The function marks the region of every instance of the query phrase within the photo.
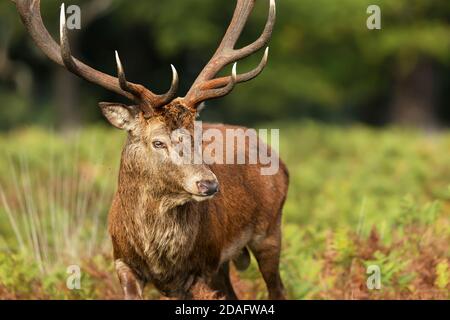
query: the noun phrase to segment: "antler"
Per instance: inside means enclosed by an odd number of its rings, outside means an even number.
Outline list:
[[[226,95],[232,91],[236,83],[246,82],[258,76],[266,66],[268,59],[269,48],[266,48],[264,55],[258,67],[247,73],[237,75],[236,70],[236,61],[247,57],[264,47],[269,41],[271,37],[276,18],[276,7],[275,0],[270,0],[270,8],[268,18],[263,32],[259,38],[254,42],[240,49],[234,48],[254,7],[255,0],[237,0],[237,5],[231,22],[221,43],[212,58],[199,75],[187,94],[183,99],[189,106],[196,109],[200,103],[206,100],[221,97]],[[231,76],[214,79],[215,76],[227,65],[234,62],[233,71]]]
[[[92,68],[73,57],[71,53],[68,37],[68,30],[66,24],[65,10],[64,3],[61,7],[60,22],[60,39],[61,47],[56,43],[45,27],[40,12],[40,0],[13,0],[15,3],[21,18],[28,32],[37,46],[43,51],[46,56],[56,63],[66,68],[71,72],[82,78],[127,98],[138,104],[147,118],[152,115],[154,109],[159,108],[170,102],[175,96],[179,82],[177,72],[172,65],[173,78],[171,87],[167,93],[162,95],[155,94],[141,85],[127,81],[122,64],[116,51],[116,59],[118,71],[118,78],[114,77]]]

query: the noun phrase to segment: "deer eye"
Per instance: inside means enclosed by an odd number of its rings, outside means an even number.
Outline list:
[[[159,149],[166,148],[166,144],[160,141],[153,141],[152,144],[155,149]]]

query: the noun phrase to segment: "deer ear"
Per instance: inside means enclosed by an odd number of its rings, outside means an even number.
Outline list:
[[[131,131],[135,129],[138,122],[138,118],[139,110],[137,106],[128,106],[123,104],[115,103],[109,103],[103,102],[99,104],[103,114],[110,123],[115,127],[122,130]]]

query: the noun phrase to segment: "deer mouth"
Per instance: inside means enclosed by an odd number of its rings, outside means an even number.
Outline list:
[[[200,202],[205,201],[211,199],[215,196],[215,194],[209,195],[195,194],[191,194],[193,200],[197,201],[195,202]]]

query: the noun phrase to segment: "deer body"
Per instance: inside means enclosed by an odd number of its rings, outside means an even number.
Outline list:
[[[271,0],[268,18],[261,36],[249,45],[236,49],[236,44],[255,5],[255,0],[238,0],[232,20],[216,52],[198,76],[185,96],[176,98],[179,81],[177,70],[172,66],[173,80],[167,93],[158,95],[141,85],[127,81],[121,59],[116,51],[117,78],[92,68],[73,57],[68,39],[64,3],[61,8],[60,29],[60,45],[56,43],[45,27],[40,12],[40,0],[13,0],[24,24],[35,43],[51,60],[80,77],[129,99],[134,104],[99,103],[103,114],[112,125],[127,132],[128,138],[122,153],[118,186],[109,215],[109,229],[112,239],[116,269],[126,299],[142,299],[142,288],[150,281],[165,295],[189,299],[193,285],[200,279],[229,298],[236,298],[229,277],[229,262],[233,260],[240,270],[249,264],[248,246],[255,256],[269,292],[269,299],[284,299],[283,287],[279,272],[279,261],[281,245],[281,211],[287,194],[288,180],[287,169],[281,161],[278,172],[266,176],[261,174],[262,164],[233,164],[179,163],[184,151],[199,152],[196,147],[188,144],[193,134],[194,121],[201,109],[202,102],[228,95],[237,84],[254,79],[262,72],[268,62],[268,47],[258,67],[248,72],[238,75],[236,61],[247,57],[266,46],[272,34],[276,16],[275,0]],[[234,62],[231,76],[216,78],[219,71]],[[223,132],[228,128],[237,128],[223,125],[209,125],[205,127]],[[248,144],[244,150],[235,148],[235,155],[249,152]]]
[[[259,249],[267,246],[274,251],[267,260],[268,268],[278,266],[281,211],[287,193],[288,175],[285,167],[281,162],[279,173],[272,176],[260,176],[260,165],[211,165],[210,168],[220,182],[221,190],[215,197],[208,201],[183,203],[178,205],[169,194],[160,194],[156,189],[163,193],[167,192],[164,186],[158,186],[159,178],[127,170],[128,159],[122,158],[119,179],[119,186],[110,211],[109,228],[112,238],[115,258],[119,265],[125,264],[130,267],[124,271],[127,275],[122,278],[135,279],[140,283],[151,282],[166,295],[181,297],[189,296],[189,290],[197,279],[201,278],[209,283],[213,282],[221,266],[238,257],[247,245],[259,258]],[[279,286],[273,298],[279,298],[282,291],[281,281],[275,278],[273,285]],[[207,125],[205,129],[214,128],[224,131],[235,127],[219,125]],[[128,156],[125,150],[123,157]],[[136,286],[128,282],[128,286]]]

